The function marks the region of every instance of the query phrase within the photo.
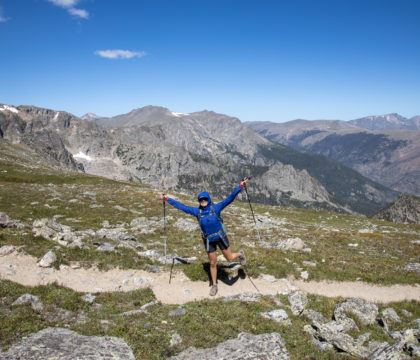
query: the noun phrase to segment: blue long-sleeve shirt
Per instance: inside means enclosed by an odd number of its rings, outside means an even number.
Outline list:
[[[200,193],[198,198],[202,197],[206,197],[208,200],[208,205],[205,207],[196,207],[188,206],[176,200],[169,198],[168,203],[174,207],[184,212],[197,218],[199,221],[200,226],[203,233],[206,236],[217,233],[223,229],[223,225],[220,219],[220,215],[223,209],[233,202],[236,197],[241,191],[241,187],[238,185],[225,199],[220,202],[213,204],[210,195],[206,192]],[[212,207],[214,210],[214,214],[212,214]]]

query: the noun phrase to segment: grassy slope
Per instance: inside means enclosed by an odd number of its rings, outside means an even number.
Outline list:
[[[302,329],[308,322],[301,318],[291,316],[292,326],[286,327],[260,317],[259,312],[276,308],[273,299],[266,297],[259,303],[248,304],[236,302],[224,303],[220,300],[194,302],[186,305],[187,315],[180,318],[169,317],[168,313],[174,306],[159,305],[152,307],[148,313],[129,318],[118,316],[121,312],[134,309],[154,298],[150,290],[141,290],[128,293],[99,294],[97,300],[101,308],[86,304],[80,300],[80,294],[54,285],[28,288],[6,281],[0,281],[0,345],[5,349],[26,334],[50,326],[67,326],[83,334],[121,336],[130,344],[139,359],[160,359],[193,345],[199,347],[213,346],[228,338],[236,337],[240,331],[259,333],[276,331],[282,334],[293,359],[342,359],[341,355],[333,353],[320,353],[312,344]],[[326,212],[254,205],[255,212],[284,220],[285,225],[268,230],[260,230],[265,241],[300,236],[312,249],[312,253],[292,252],[246,247],[246,243],[252,244],[255,240],[249,210],[245,202],[238,202],[226,210],[225,218],[233,248],[244,247],[248,254],[251,274],[268,273],[279,277],[292,274],[298,276],[304,260],[316,261],[317,266],[307,268],[311,279],[362,280],[380,283],[415,283],[418,279],[415,274],[401,270],[406,263],[418,260],[418,251],[410,241],[418,239],[419,226],[400,225],[358,217]],[[0,143],[0,211],[4,211],[14,218],[30,224],[34,219],[62,215],[59,221],[76,229],[100,228],[102,221],[107,220],[112,224],[130,223],[133,218],[143,216],[156,223],[162,215],[161,205],[152,189],[141,185],[114,181],[81,174],[63,173],[47,168],[32,165],[33,159],[23,152],[16,157],[16,152]],[[0,233],[0,245],[11,244],[22,245],[25,252],[39,257],[52,247],[56,247],[59,258],[57,264],[80,260],[87,266],[96,263],[103,267],[142,268],[151,261],[139,258],[132,250],[118,250],[114,253],[100,253],[92,249],[70,250],[48,240],[33,237],[28,230],[2,229]],[[177,229],[174,225],[176,220],[185,216],[170,208],[169,249],[185,256],[196,255],[203,262],[207,259],[202,248],[198,231],[188,232]],[[11,303],[25,291],[40,296],[45,305],[45,313],[41,316],[26,306],[11,307]],[[133,233],[146,248],[159,249],[162,245],[162,234],[160,229],[151,234]],[[331,315],[333,307],[339,300],[312,296],[310,308],[321,309],[325,315]],[[59,307],[76,313],[85,312],[88,321],[82,323],[54,318]],[[207,279],[200,264],[184,267],[184,271],[193,279]],[[418,303],[406,302],[392,305],[397,311],[404,308],[420,317]],[[169,346],[170,333],[176,330],[184,340],[175,349]],[[373,338],[381,339],[383,335],[373,328]],[[116,210],[113,205],[120,205],[130,211]],[[102,204],[102,208],[89,208],[93,203]],[[357,248],[348,247],[348,243],[359,243]],[[86,195],[85,191],[96,192],[96,196]],[[179,196],[188,203],[189,196]],[[365,234],[359,229],[373,229]],[[70,203],[70,199],[78,199],[78,203]]]

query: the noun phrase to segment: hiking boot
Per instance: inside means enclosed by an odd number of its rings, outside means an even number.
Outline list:
[[[240,253],[239,260],[240,265],[245,265],[246,263],[246,258],[243,250],[240,250],[239,253]]]
[[[213,285],[210,290],[210,296],[215,296],[217,293],[218,289],[217,285]]]

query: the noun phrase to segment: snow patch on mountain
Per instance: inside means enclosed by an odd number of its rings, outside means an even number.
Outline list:
[[[0,107],[0,111],[9,111],[14,113],[18,113],[20,111],[14,107],[6,105],[1,105]]]
[[[81,151],[78,151],[80,152],[72,156],[75,158],[82,159],[89,161],[93,161],[93,158],[90,156]]]

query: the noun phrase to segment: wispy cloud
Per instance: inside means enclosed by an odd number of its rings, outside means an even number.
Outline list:
[[[105,58],[110,59],[125,59],[140,58],[146,55],[147,54],[143,51],[135,51],[116,49],[112,49],[107,50],[99,50],[95,52],[95,55]]]
[[[71,15],[85,19],[88,19],[89,17],[89,12],[83,9],[73,8],[68,9],[68,11]]]
[[[9,20],[11,19],[9,18],[7,18],[4,14],[3,9],[0,5],[0,23],[7,22]]]
[[[66,9],[69,14],[75,17],[78,17],[84,19],[89,19],[89,15],[90,15],[88,11],[84,9],[78,8],[75,6],[81,1],[79,0],[48,0],[50,3],[56,6]]]

